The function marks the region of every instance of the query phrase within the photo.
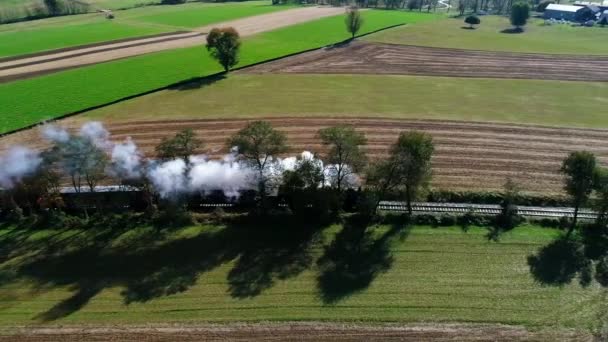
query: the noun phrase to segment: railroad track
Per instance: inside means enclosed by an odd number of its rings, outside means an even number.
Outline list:
[[[500,213],[501,209],[499,205],[451,203],[416,202],[412,204],[413,212],[417,214],[460,214],[473,213],[479,215],[494,216]],[[546,207],[524,206],[517,206],[518,214],[525,217],[540,218],[549,218],[574,217],[574,209],[569,207]],[[407,206],[405,202],[389,201],[380,202],[379,210],[385,211],[402,212],[407,211]],[[594,220],[598,214],[588,209],[579,210],[578,218],[584,220]]]

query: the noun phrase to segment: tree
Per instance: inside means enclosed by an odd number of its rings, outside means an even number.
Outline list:
[[[530,8],[528,4],[524,2],[518,2],[514,4],[513,3],[510,18],[511,24],[516,27],[517,31],[522,31],[522,26],[525,26],[529,17]]]
[[[520,222],[520,218],[518,214],[518,210],[516,202],[519,197],[520,190],[516,183],[509,178],[504,185],[503,199],[500,205],[502,210],[496,219],[497,226],[502,230],[509,230],[515,228]]]
[[[564,160],[560,171],[565,175],[565,185],[564,189],[571,198],[574,209],[574,217],[570,228],[568,232],[568,237],[572,232],[576,226],[579,209],[582,205],[586,204],[593,189],[594,181],[596,174],[596,158],[592,153],[584,151],[573,152]]]
[[[156,152],[158,157],[164,160],[168,160],[180,158],[190,167],[191,162],[190,158],[198,149],[203,147],[203,141],[197,138],[193,130],[188,128],[181,131],[171,138],[163,138],[160,144],[156,148]]]
[[[349,181],[352,176],[366,165],[367,158],[365,152],[360,148],[367,144],[367,140],[363,134],[356,131],[352,126],[346,125],[339,125],[319,130],[318,134],[324,146],[329,147],[329,151],[325,155],[323,159],[327,169],[330,179],[329,180],[332,186],[340,193],[347,186]]]
[[[345,21],[347,30],[351,35],[352,38],[354,39],[355,36],[360,29],[363,23],[363,19],[359,10],[355,7],[351,7],[351,8],[347,10],[346,17]]]
[[[428,185],[432,175],[431,160],[434,150],[434,146],[432,138],[429,134],[415,131],[405,133],[401,133],[391,152],[391,157],[394,163],[397,163],[404,190],[408,211],[411,216],[412,212],[412,203],[418,196],[421,190]]]
[[[261,121],[256,121],[249,124],[244,128],[239,131],[228,140],[228,147],[237,147],[240,158],[254,169],[257,173],[258,188],[261,199],[261,207],[264,212],[266,208],[267,186],[269,181],[275,176],[272,172],[272,167],[275,167],[277,163],[276,157],[281,154],[287,152],[288,148],[285,134],[274,129],[269,122]]]
[[[605,227],[608,223],[608,169],[598,167],[595,171],[593,184],[593,188],[596,194],[596,198],[594,207],[598,214],[596,221],[597,225],[601,227]]]
[[[211,30],[207,36],[207,42],[206,47],[212,57],[220,63],[226,72],[227,72],[239,62],[239,54],[241,42],[240,41],[240,37],[237,31],[231,27],[226,28],[215,28]]]
[[[79,136],[72,136],[69,140],[57,144],[52,153],[56,154],[56,160],[58,160],[62,168],[70,177],[75,192],[80,193],[83,181],[89,188],[89,192],[94,192],[97,185],[105,176],[105,170],[108,163],[108,157],[104,151],[95,145],[95,143],[88,138]]]
[[[338,212],[332,208],[333,200],[333,196],[323,191],[320,187],[324,181],[324,177],[322,163],[317,158],[298,158],[294,170],[285,171],[283,174],[283,181],[280,189],[280,193],[285,199],[291,210],[297,215],[306,220],[314,219],[312,220],[326,221],[332,212]]]
[[[470,25],[469,28],[472,29],[474,28],[474,25],[478,25],[482,22],[480,20],[477,16],[473,15],[471,15],[466,17],[465,22],[466,23]]]
[[[44,0],[44,4],[46,7],[50,15],[56,15],[60,13],[61,11],[60,4],[58,0]]]

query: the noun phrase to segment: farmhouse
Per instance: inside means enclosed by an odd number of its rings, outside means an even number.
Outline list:
[[[544,19],[551,19],[572,21],[576,21],[579,16],[578,13],[581,13],[586,10],[586,7],[567,5],[554,4],[550,4],[546,9],[544,13]]]

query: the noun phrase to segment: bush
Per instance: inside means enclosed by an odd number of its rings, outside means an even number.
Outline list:
[[[511,13],[510,18],[511,24],[517,28],[517,30],[521,30],[521,27],[526,25],[527,21],[529,17],[530,8],[528,4],[524,2],[519,2],[514,4],[513,4]]]
[[[536,10],[538,12],[545,12],[546,8],[551,4],[555,3],[554,1],[550,1],[546,0],[547,1],[543,1],[538,4]]]
[[[481,21],[478,17],[474,15],[470,15],[465,18],[465,23],[469,24],[470,26],[468,27],[473,28],[474,25],[478,25],[482,22]]]
[[[161,4],[165,5],[169,5],[182,4],[186,3],[187,0],[162,0],[161,3]]]

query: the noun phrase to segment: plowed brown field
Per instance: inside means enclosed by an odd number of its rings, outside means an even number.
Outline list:
[[[385,44],[356,41],[346,45],[318,50],[287,58],[243,70],[248,73],[311,73],[350,74],[396,74],[465,77],[560,80],[581,81],[608,81],[608,57],[594,56],[595,57],[559,55],[525,54],[425,47]]]
[[[211,341],[377,341],[478,341],[586,341],[592,338],[589,334],[565,330],[545,331],[530,331],[522,327],[514,326],[462,324],[440,324],[368,326],[361,325],[317,323],[258,324],[240,325],[187,326],[133,327],[63,328],[44,328],[27,330],[20,334],[14,335],[0,336],[0,341],[21,341],[25,342],[46,341],[68,342],[73,341]]]
[[[372,158],[379,158],[385,155],[391,143],[395,141],[400,132],[414,129],[428,132],[433,135],[436,145],[436,152],[433,162],[434,171],[433,186],[437,188],[459,190],[490,190],[501,189],[508,176],[518,182],[527,192],[542,193],[559,193],[563,184],[559,172],[560,163],[569,152],[577,150],[587,150],[595,153],[603,164],[608,163],[608,130],[576,129],[484,123],[419,120],[404,120],[357,118],[267,118],[278,129],[287,133],[293,153],[308,150],[318,152],[323,150],[315,134],[320,128],[342,123],[353,124],[367,135],[369,142],[367,150]],[[184,128],[193,128],[207,146],[199,152],[219,156],[227,152],[225,144],[228,137],[246,124],[246,119],[224,120],[136,121],[124,121],[108,122],[107,127],[117,142],[129,136],[149,155],[153,155],[154,147],[162,137],[171,135]],[[15,143],[44,147],[36,129],[11,135],[0,139],[0,151]],[[81,123],[75,118],[63,122],[74,128]]]

